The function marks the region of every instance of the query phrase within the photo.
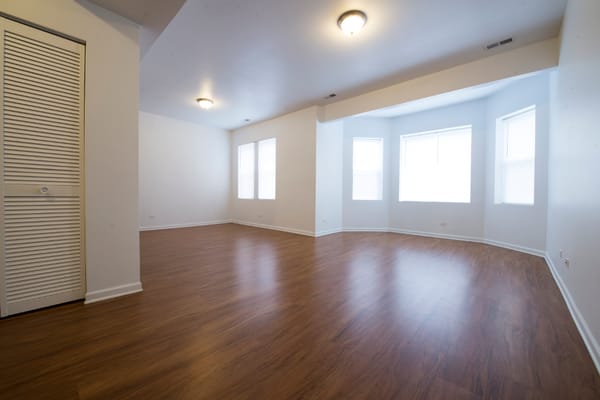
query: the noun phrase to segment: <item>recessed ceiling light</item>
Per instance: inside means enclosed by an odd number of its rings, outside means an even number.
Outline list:
[[[343,13],[338,19],[337,23],[341,30],[346,33],[350,35],[356,34],[362,30],[367,21],[367,15],[363,11],[357,10],[351,10]]]
[[[197,98],[196,101],[200,107],[201,108],[207,110],[212,108],[214,104],[214,101],[210,99],[206,98]]]

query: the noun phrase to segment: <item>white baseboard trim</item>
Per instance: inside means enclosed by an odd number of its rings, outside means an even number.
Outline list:
[[[239,220],[233,220],[229,221],[235,224],[253,227],[273,230],[302,235],[306,236],[315,237],[315,233],[313,231],[303,230],[293,228],[277,226],[265,224],[261,224],[247,221]]]
[[[130,284],[122,285],[110,288],[86,293],[85,298],[84,304],[89,304],[118,297],[135,293],[143,291],[141,282],[137,282]]]
[[[139,227],[139,231],[149,231],[158,230],[173,229],[195,227],[204,226],[217,225],[231,223],[231,220],[214,220],[216,221],[199,222],[179,224],[164,225],[146,226]]]
[[[419,231],[395,228],[356,228],[350,227],[320,234],[317,236],[321,236],[328,234],[342,232],[385,232],[435,238],[464,241],[487,244],[533,255],[541,257],[546,256],[544,251],[500,241],[475,237],[459,235],[439,233]]]
[[[500,247],[532,255],[544,258],[545,256],[545,251],[531,248],[527,247],[494,240],[488,239],[484,239],[482,242],[486,244],[493,245],[497,247]]]
[[[344,232],[381,232],[385,233],[390,232],[388,227],[382,227],[384,228],[376,227],[345,227],[341,229]]]
[[[559,289],[578,330],[596,367],[596,368],[600,375],[600,346],[578,308],[552,260],[547,252],[544,257],[550,271]]]
[[[237,224],[298,234],[307,236],[318,237],[345,232],[382,232],[403,234],[417,236],[443,239],[464,241],[487,244],[528,254],[541,257],[545,257],[545,251],[495,240],[468,236],[449,234],[430,232],[412,230],[387,227],[350,227],[336,228],[315,233],[308,231],[256,223],[239,220],[232,220],[229,222]]]
[[[314,236],[316,237],[320,237],[337,233],[345,232],[343,228],[332,228],[334,229],[325,230],[317,232],[316,232]]]
[[[435,238],[453,240],[473,242],[480,243],[485,242],[480,238],[458,235],[438,233],[418,231],[402,229],[394,228],[388,228],[388,232],[395,233],[410,235],[418,236]]]

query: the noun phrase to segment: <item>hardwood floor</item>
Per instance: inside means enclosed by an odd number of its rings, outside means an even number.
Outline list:
[[[234,225],[216,226],[141,233],[143,293],[89,305],[74,303],[0,320],[0,399],[452,399],[600,399],[600,379],[543,259],[481,244],[381,233],[342,233],[318,239]]]

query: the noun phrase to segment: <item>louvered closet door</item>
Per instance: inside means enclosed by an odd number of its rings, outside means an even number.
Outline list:
[[[0,17],[1,38],[0,43],[1,56],[0,71],[1,100],[0,115],[2,122],[0,168],[2,182],[0,227],[2,236],[2,256],[0,260],[1,297],[0,312],[4,316],[83,298],[85,289],[84,263],[83,210],[83,97],[84,46],[64,38]]]

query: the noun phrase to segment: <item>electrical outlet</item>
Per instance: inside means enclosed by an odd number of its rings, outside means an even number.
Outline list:
[[[152,220],[156,218],[157,217],[153,215],[149,215],[149,219]]]
[[[570,268],[570,259],[566,258],[564,259],[564,263],[566,267],[566,268]]]
[[[563,259],[564,257],[564,250],[560,249],[559,254],[560,258]]]
[[[447,227],[448,223],[446,222],[440,222],[440,226],[443,227]]]

